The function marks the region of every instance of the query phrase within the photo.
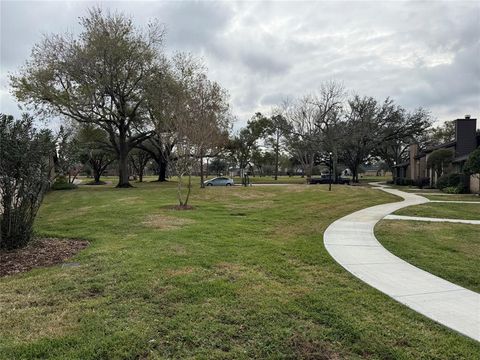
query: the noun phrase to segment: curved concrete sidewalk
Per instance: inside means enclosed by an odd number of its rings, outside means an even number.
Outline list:
[[[350,214],[332,223],[326,230],[324,234],[324,243],[327,250],[334,259],[348,271],[363,281],[391,297],[399,302],[432,319],[475,340],[480,341],[480,294],[454,284],[418,268],[397,257],[385,249],[377,240],[374,235],[374,225],[387,215],[404,207],[425,203],[429,200],[421,196],[393,189],[387,188],[382,186],[381,190],[402,197],[403,201],[370,207]]]

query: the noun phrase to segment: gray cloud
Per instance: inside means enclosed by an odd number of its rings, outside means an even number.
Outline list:
[[[293,98],[316,90],[322,81],[334,79],[342,82],[352,91],[382,99],[389,96],[408,108],[425,107],[439,120],[448,120],[470,113],[474,116],[480,117],[480,4],[475,2],[270,2],[101,2],[101,7],[124,12],[132,16],[138,24],[144,24],[155,17],[167,25],[167,51],[190,51],[204,57],[212,78],[220,82],[231,94],[232,108],[242,124],[257,111],[267,111],[285,97]],[[8,94],[7,72],[16,70],[27,58],[34,43],[41,39],[41,34],[70,31],[79,32],[78,17],[85,15],[86,9],[96,3],[82,2],[17,2],[1,1],[1,76],[0,80],[1,110],[19,114],[14,101]]]

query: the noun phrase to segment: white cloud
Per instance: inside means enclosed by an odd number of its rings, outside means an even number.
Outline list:
[[[138,24],[144,24],[155,16],[167,25],[167,49],[191,51],[204,57],[212,77],[230,91],[233,110],[242,124],[257,111],[266,111],[283,97],[296,97],[316,90],[322,81],[333,79],[341,81],[351,90],[363,95],[370,95],[381,99],[389,96],[408,108],[423,107],[430,109],[433,115],[443,121],[469,114],[480,116],[480,36],[480,3],[467,1],[443,2],[198,2],[102,2],[101,7],[125,12],[133,17]],[[94,2],[69,2],[66,6],[59,2],[14,2],[2,1],[1,27],[1,110],[16,113],[16,104],[7,94],[6,72],[15,70],[23,63],[34,43],[40,40],[42,33],[78,31],[77,21]]]

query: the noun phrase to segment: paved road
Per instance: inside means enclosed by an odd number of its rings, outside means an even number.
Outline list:
[[[480,294],[464,288],[433,275],[408,263],[389,252],[378,242],[374,235],[374,227],[376,223],[387,215],[399,209],[409,206],[425,203],[429,200],[421,196],[393,189],[381,187],[383,191],[402,197],[403,201],[375,206],[355,212],[340,219],[331,224],[324,233],[324,243],[327,250],[336,261],[352,274],[368,284],[414,310],[458,332],[476,340],[480,342]]]

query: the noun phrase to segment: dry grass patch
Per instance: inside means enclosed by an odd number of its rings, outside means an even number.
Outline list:
[[[242,209],[240,210],[259,209],[266,209],[271,208],[275,206],[275,203],[271,200],[262,200],[258,201],[242,203],[231,203],[226,205],[226,208],[230,210],[237,210]]]
[[[166,271],[166,274],[171,277],[182,276],[188,275],[200,271],[200,269],[194,267],[188,266],[179,268],[171,269],[170,269]]]
[[[239,189],[235,189],[235,190],[231,192],[231,196],[235,197],[236,198],[248,200],[255,200],[260,199],[271,198],[275,196],[275,194],[270,192],[264,191],[253,190],[249,188],[241,188]]]
[[[90,211],[91,211],[93,207],[91,206],[83,206],[85,207],[80,207],[73,210],[74,211],[76,215],[82,215],[86,214]]]
[[[288,346],[293,350],[296,359],[315,360],[339,360],[343,358],[339,353],[332,349],[332,344],[320,339],[310,338],[305,335],[301,333],[295,332],[290,338],[288,342]]]
[[[22,342],[33,341],[42,338],[49,338],[60,337],[73,330],[76,324],[75,317],[72,310],[68,304],[62,304],[61,298],[56,296],[52,297],[42,292],[23,292],[20,297],[19,290],[11,289],[11,291],[5,291],[0,294],[0,309],[2,309],[0,319],[0,328],[3,329],[5,337],[9,337],[17,341]]]
[[[148,215],[145,221],[141,223],[149,227],[161,230],[171,230],[176,229],[195,223],[195,221],[191,219],[171,216],[164,214],[154,214],[152,215]]]
[[[139,204],[144,202],[142,198],[137,196],[133,197],[129,196],[131,197],[126,197],[117,199],[117,201],[123,204],[130,205]]]
[[[218,276],[224,277],[231,281],[235,281],[245,274],[248,270],[247,268],[238,264],[225,262],[221,262],[221,263],[216,264],[214,271],[215,275]]]
[[[174,244],[170,246],[169,245],[168,250],[175,255],[187,255],[187,251],[185,246],[178,244]]]

